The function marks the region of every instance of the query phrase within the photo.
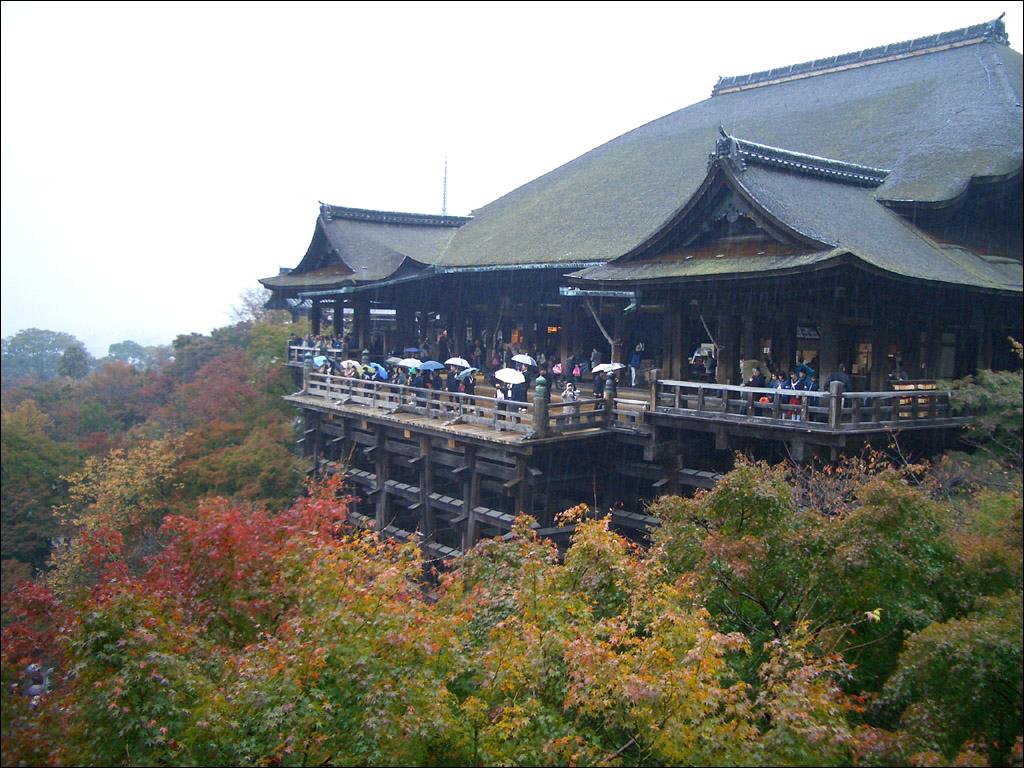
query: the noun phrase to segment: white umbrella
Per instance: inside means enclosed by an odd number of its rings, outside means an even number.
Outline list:
[[[419,359],[413,358],[406,358],[399,361],[398,365],[401,367],[414,368],[419,368],[423,364]]]
[[[624,364],[617,362],[600,364],[593,367],[591,372],[598,373],[608,371],[613,371],[623,369],[626,367]]]
[[[535,359],[528,355],[524,354],[517,354],[511,358],[513,362],[517,362],[532,366],[537,367]]]
[[[458,366],[463,368],[467,368],[471,367],[469,362],[464,359],[460,357],[451,357],[444,362],[444,365],[449,365]]]
[[[363,363],[350,359],[339,362],[340,367],[361,367]]]
[[[522,372],[507,368],[496,370],[494,376],[500,381],[510,384],[519,384],[525,382],[525,377]]]

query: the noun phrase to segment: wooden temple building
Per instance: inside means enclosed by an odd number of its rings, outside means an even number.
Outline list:
[[[390,385],[358,386],[307,372],[294,401],[306,418],[308,451],[318,464],[343,464],[373,502],[366,519],[400,537],[416,530],[442,555],[467,547],[479,536],[507,531],[514,512],[532,512],[546,533],[559,536],[552,514],[564,504],[587,501],[605,505],[707,482],[734,448],[802,457],[818,450],[833,454],[897,432],[940,439],[961,424],[936,389],[892,390],[891,375],[898,368],[912,381],[928,382],[1018,365],[1007,337],[1022,338],[1022,56],[1009,48],[1003,22],[998,20],[946,33],[718,81],[709,98],[626,133],[490,203],[468,217],[388,212],[322,205],[307,252],[295,269],[261,280],[278,303],[309,301],[314,333],[340,331],[346,308],[354,319],[353,347],[380,352],[416,344],[425,335],[447,330],[453,354],[465,355],[479,339],[491,348],[497,338],[562,358],[599,348],[606,359],[627,361],[635,343],[644,343],[645,388],[609,402],[584,403],[575,414],[533,401],[510,413],[483,399],[431,398]],[[853,386],[788,398],[739,386],[752,363],[791,370],[801,360],[814,364],[823,380],[844,365]],[[718,355],[713,380],[692,380],[689,357],[703,343]],[[618,509],[619,524],[641,528],[657,523],[638,511]],[[373,312],[390,319],[374,327]]]

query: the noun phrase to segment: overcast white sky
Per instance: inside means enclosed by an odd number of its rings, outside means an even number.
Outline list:
[[[101,356],[110,343],[129,338],[145,344],[169,342],[175,335],[225,325],[240,293],[283,266],[295,266],[308,246],[320,200],[346,206],[424,212],[441,209],[444,156],[449,157],[448,212],[462,215],[634,127],[707,97],[716,79],[945,31],[993,19],[1004,12],[1012,48],[1021,50],[1023,2],[887,3],[341,3],[116,4],[6,3],[2,3],[2,165],[2,336],[32,326],[73,333]]]

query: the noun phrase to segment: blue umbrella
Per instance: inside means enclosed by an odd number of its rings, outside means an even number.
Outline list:
[[[475,374],[479,369],[471,367],[462,371],[456,375],[456,380],[463,381],[475,375]]]
[[[312,360],[314,367],[320,367],[324,365],[327,360],[326,356],[315,356]]]
[[[429,371],[441,370],[445,368],[443,364],[439,362],[430,360],[423,362],[420,366],[422,370]]]
[[[410,355],[421,352],[419,347],[408,347],[403,350],[404,354]]]
[[[383,381],[387,381],[389,377],[387,370],[383,366],[378,363],[374,362],[370,362],[368,365],[375,369],[377,378]]]

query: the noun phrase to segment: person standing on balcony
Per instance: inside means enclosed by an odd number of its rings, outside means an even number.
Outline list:
[[[641,361],[641,357],[644,347],[642,343],[638,343],[635,347],[632,353],[629,364],[631,379],[631,387],[637,387],[637,376]]]

